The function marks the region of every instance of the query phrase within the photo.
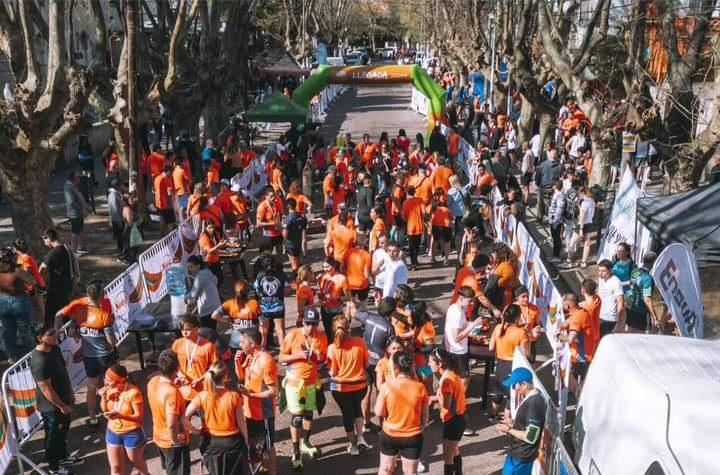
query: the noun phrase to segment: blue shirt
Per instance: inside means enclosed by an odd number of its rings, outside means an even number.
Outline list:
[[[624,263],[618,260],[616,260],[613,264],[611,271],[621,282],[626,290],[627,289],[630,278],[631,273],[634,267],[634,264],[632,260],[629,260]]]
[[[463,217],[466,207],[465,202],[465,191],[452,187],[448,192],[448,207],[453,216],[458,217]]]

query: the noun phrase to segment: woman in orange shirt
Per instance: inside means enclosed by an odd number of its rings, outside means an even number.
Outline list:
[[[305,264],[298,269],[297,278],[296,277],[297,287],[296,293],[297,309],[298,313],[296,321],[296,327],[300,328],[302,325],[302,320],[305,308],[315,307],[315,299],[312,285],[315,281],[315,277],[311,265]]]
[[[396,336],[392,336],[387,341],[385,349],[385,356],[379,360],[376,366],[376,387],[378,391],[387,380],[393,379],[397,376],[397,372],[394,366],[393,359],[393,355],[404,350],[404,344],[402,339]]]
[[[372,254],[377,247],[379,237],[386,234],[386,228],[383,216],[384,212],[382,206],[374,206],[370,212],[370,217],[373,223],[372,227],[369,234],[369,253]]]
[[[221,239],[214,223],[208,220],[204,222],[204,229],[201,234],[199,240],[199,245],[203,259],[208,269],[217,277],[218,283],[218,288],[222,284],[223,278],[222,270],[220,260],[219,250],[225,246],[225,241]]]
[[[331,379],[330,387],[333,398],[340,408],[344,427],[350,443],[347,451],[354,456],[359,455],[359,448],[368,449],[372,447],[365,441],[363,435],[364,418],[361,406],[367,390],[367,383],[366,370],[369,359],[368,349],[363,338],[350,336],[350,321],[345,315],[336,315],[333,321],[333,343],[329,345],[327,357]]]
[[[243,462],[248,453],[247,434],[243,397],[236,391],[227,388],[224,382],[228,379],[226,363],[218,360],[210,367],[205,376],[202,391],[195,396],[188,406],[185,412],[185,416],[189,421],[194,415],[202,413],[203,423],[210,435],[210,441],[206,451],[208,468],[211,475],[242,475],[244,471]]]
[[[450,227],[451,213],[449,209],[446,205],[446,201],[442,199],[443,192],[442,189],[437,189],[434,193],[431,209],[431,218],[432,240],[430,251],[431,261],[435,262],[435,253],[436,245],[438,245],[443,255],[443,265],[447,267],[449,259],[450,248],[452,240],[452,228]]]
[[[443,423],[443,445],[444,475],[462,475],[462,461],[458,446],[466,427],[466,420],[465,416],[466,406],[465,390],[459,372],[459,364],[455,356],[443,349],[436,348],[430,353],[429,364],[433,372],[439,379],[438,389],[436,395],[430,398],[432,402],[437,402],[440,409],[440,416]]]
[[[538,307],[529,301],[529,291],[527,287],[523,285],[518,285],[513,291],[513,295],[515,299],[513,303],[520,307],[521,315],[519,325],[527,331],[530,344],[529,362],[535,362],[536,356],[536,343],[540,334],[543,330],[540,319],[540,311]]]
[[[276,158],[270,162],[270,169],[269,178],[270,184],[278,195],[282,197],[286,196],[284,181],[284,177],[280,163]]]
[[[350,291],[346,276],[339,271],[341,264],[331,257],[327,257],[323,263],[323,270],[325,273],[319,278],[319,283],[321,306],[321,314],[324,328],[329,340],[333,337],[332,323],[335,316],[343,312],[343,301],[350,299]]]
[[[497,276],[497,284],[498,290],[502,292],[502,301],[494,302],[495,305],[503,308],[508,305],[513,301],[513,289],[518,285],[516,257],[510,247],[502,243],[498,243],[491,256],[494,264],[491,274]]]
[[[504,405],[504,400],[509,398],[509,389],[501,384],[508,377],[512,370],[512,362],[515,349],[519,347],[526,357],[529,352],[529,340],[526,330],[520,326],[521,310],[519,306],[515,304],[507,306],[503,313],[501,323],[494,328],[489,344],[489,351],[494,352],[496,357],[496,368],[495,373],[498,388],[502,388],[498,396],[493,399],[492,404],[492,412],[493,416],[499,413]]]
[[[201,183],[196,183],[193,189],[193,193],[189,196],[188,201],[188,216],[192,216],[200,213],[201,210],[200,205],[200,199],[206,195],[206,191],[205,186]]]
[[[240,279],[235,282],[234,286],[235,296],[227,300],[217,309],[212,313],[212,319],[217,321],[226,323],[232,326],[232,331],[229,344],[230,348],[239,349],[241,341],[241,333],[243,329],[253,327],[258,327],[261,313],[260,307],[256,299],[250,299],[250,285],[245,279]]]
[[[399,352],[393,355],[393,364],[399,373],[396,378],[385,382],[379,391],[374,410],[375,414],[384,418],[380,438],[380,450],[379,475],[390,475],[394,472],[397,456],[401,456],[404,475],[416,474],[423,443],[423,429],[427,424],[429,413],[429,395],[424,384],[413,379],[413,358],[409,353]]]
[[[144,412],[143,396],[140,390],[128,375],[126,368],[120,364],[115,364],[105,371],[105,385],[99,392],[101,399],[101,410],[108,421],[106,432],[106,447],[111,475],[121,475],[125,473],[123,449],[130,461],[142,475],[148,475],[147,464],[144,457],[144,452],[146,437],[142,427]]]
[[[302,193],[302,186],[300,180],[295,180],[291,182],[286,198],[292,198],[296,200],[296,212],[300,214],[304,215],[312,209],[312,203],[308,197]]]

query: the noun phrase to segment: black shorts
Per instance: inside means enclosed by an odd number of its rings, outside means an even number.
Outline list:
[[[502,360],[498,359],[496,362],[495,374],[496,376],[496,389],[500,391],[508,399],[510,394],[510,389],[502,384],[503,381],[508,378],[508,377],[512,371],[512,361]]]
[[[589,363],[585,362],[578,362],[580,361],[572,363],[572,374],[577,377],[584,379],[587,373],[589,367]]]
[[[643,331],[647,330],[649,321],[649,315],[644,312],[638,312],[626,309],[626,324],[634,330]]]
[[[174,210],[172,208],[170,209],[158,209],[158,214],[166,224],[172,224],[176,222]]]
[[[249,438],[254,440],[255,442],[251,441],[250,444],[256,443],[263,438],[265,442],[265,450],[269,450],[274,446],[275,436],[275,418],[269,418],[261,420],[248,419],[246,419],[248,434]],[[250,448],[254,448],[258,446],[256,445]]]
[[[460,441],[466,428],[466,419],[464,414],[459,414],[454,416],[449,420],[443,423],[443,439],[447,440],[456,441]]]
[[[413,460],[419,460],[423,443],[423,434],[411,437],[393,437],[386,435],[383,430],[380,435],[380,452],[385,455],[390,456],[395,456],[399,454],[402,458]]]
[[[161,462],[161,466],[166,475],[190,475],[190,450],[188,445],[183,445],[185,446],[166,448],[159,448]]]
[[[369,287],[367,287],[367,288],[359,290],[352,290],[351,288],[351,297],[356,298],[360,301],[365,301],[368,299],[369,293]]]
[[[582,225],[582,231],[584,235],[586,235],[592,232],[593,228],[593,227],[592,223],[590,223]]]
[[[458,369],[458,374],[461,378],[465,379],[470,377],[469,353],[464,354],[453,354],[457,360],[459,368]]]
[[[372,220],[368,217],[369,218],[363,218],[358,216],[357,220],[358,222],[358,231],[362,232],[366,232],[370,230],[371,229],[373,224]]]
[[[301,251],[300,247],[290,246],[286,246],[286,252],[288,256],[296,257],[300,257],[301,255]]]
[[[275,247],[283,243],[284,238],[280,235],[278,235],[278,236],[274,236],[270,237],[271,236],[266,236],[264,237],[265,241],[271,245],[271,246]]]
[[[442,227],[432,225],[432,236],[435,241],[444,240],[442,241],[448,242],[452,240],[452,231],[450,227]]]
[[[74,234],[79,234],[83,231],[84,227],[84,218],[80,217],[81,218],[69,218],[70,223],[71,227],[71,233]]]
[[[377,374],[376,373],[376,365],[369,365],[366,369],[366,375],[368,386],[368,392],[369,394],[376,385]]]
[[[264,312],[259,318],[260,322],[263,323],[261,322],[277,319],[283,319],[284,321],[285,313],[283,309],[283,312],[271,313],[265,314]]]
[[[91,357],[83,356],[83,362],[86,374],[90,378],[103,377],[106,370],[118,360],[117,352],[113,352],[109,354],[101,357]]]
[[[524,186],[528,186],[532,183],[533,179],[533,174],[529,172],[527,173],[522,174],[521,179],[521,185]]]

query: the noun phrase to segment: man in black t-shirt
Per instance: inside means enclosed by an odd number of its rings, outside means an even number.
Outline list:
[[[385,297],[377,305],[379,315],[366,312],[358,312],[354,301],[349,301],[346,305],[345,315],[351,320],[356,318],[363,326],[363,338],[368,349],[368,367],[366,368],[368,389],[362,403],[362,409],[365,427],[369,427],[371,418],[370,401],[372,390],[375,386],[376,366],[379,360],[385,356],[385,351],[389,339],[396,335],[390,319],[397,306],[396,300],[391,297]]]
[[[533,463],[538,454],[538,449],[545,423],[547,404],[544,398],[534,386],[532,373],[529,369],[521,367],[513,370],[509,377],[503,382],[504,386],[513,388],[522,398],[513,420],[506,414],[502,421],[495,426],[500,432],[505,433],[510,437],[504,465],[500,475],[529,475],[532,471]]]
[[[39,269],[41,273],[45,272],[46,276],[46,284],[47,298],[45,310],[45,326],[53,326],[56,313],[62,308],[69,303],[72,295],[73,283],[73,271],[72,266],[74,261],[65,245],[60,241],[56,230],[47,228],[42,237],[44,244],[51,249],[46,255]]]
[[[68,456],[66,444],[74,402],[73,390],[62,353],[58,347],[58,341],[57,332],[54,327],[44,327],[37,335],[37,344],[31,355],[31,371],[37,384],[37,406],[42,415],[45,434],[44,448],[49,469],[51,475],[72,475],[67,466],[82,463],[81,459]]]
[[[297,202],[294,198],[288,198],[286,204],[288,209],[288,213],[283,226],[283,236],[285,240],[285,247],[291,266],[293,273],[296,273],[300,266],[300,256],[306,252],[302,247],[303,237],[307,228],[307,219],[296,210]]]

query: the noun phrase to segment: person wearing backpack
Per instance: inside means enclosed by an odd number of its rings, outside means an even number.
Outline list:
[[[562,229],[564,221],[565,199],[565,195],[562,190],[563,186],[561,181],[557,180],[553,186],[553,193],[550,202],[548,217],[552,239],[552,244],[553,250],[552,257],[549,258],[549,262],[554,263],[560,262],[560,255],[562,248]]]
[[[579,214],[581,200],[577,188],[577,182],[573,181],[571,186],[567,190],[563,192],[565,199],[565,207],[563,212],[564,234],[564,242],[567,254],[566,261],[561,267],[570,269],[573,266],[572,259],[573,252],[572,243],[573,232],[576,227]]]
[[[652,267],[657,257],[654,252],[648,250],[643,257],[642,261],[642,265],[633,269],[630,274],[629,288],[625,292],[626,323],[630,332],[641,333],[645,333],[649,332],[652,326],[659,326],[660,321],[652,299],[652,295],[654,284],[653,279],[649,271]]]

